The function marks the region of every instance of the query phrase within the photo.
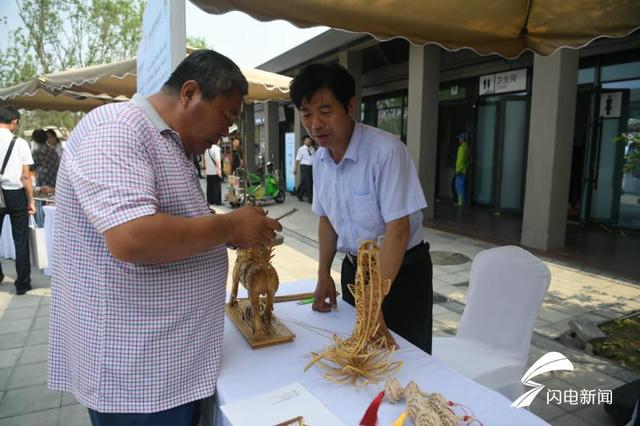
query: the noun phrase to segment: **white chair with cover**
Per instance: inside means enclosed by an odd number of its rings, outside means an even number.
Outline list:
[[[506,246],[482,251],[473,259],[466,305],[455,337],[433,337],[433,356],[473,380],[501,393],[511,400],[517,399],[524,391],[521,379],[527,362],[534,323],[550,284],[550,272],[546,265],[526,250],[515,246]]]

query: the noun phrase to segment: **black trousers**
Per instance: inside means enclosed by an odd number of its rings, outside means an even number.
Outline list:
[[[206,175],[207,183],[207,189],[206,193],[207,199],[208,204],[221,205],[222,201],[221,186],[222,178],[217,175]]]
[[[30,263],[29,237],[28,226],[29,216],[27,211],[28,205],[25,190],[20,188],[19,190],[3,190],[6,207],[0,214],[0,234],[2,230],[2,224],[7,213],[10,217],[13,238],[15,247],[16,261],[15,260],[17,276],[15,283],[17,289],[27,288],[31,283],[30,274],[31,270]],[[0,273],[3,273],[2,269],[0,264]]]
[[[385,321],[388,327],[416,346],[431,354],[432,338],[432,310],[433,300],[432,267],[428,243],[421,243],[406,251],[403,262],[398,274],[382,304],[382,309]],[[341,275],[341,283],[343,300],[354,306],[354,298],[347,287],[347,283],[355,283],[356,267],[346,256],[342,262]]]
[[[306,194],[308,197],[308,201],[312,203],[313,197],[313,184],[312,165],[300,165],[301,180],[297,193],[298,198],[302,201],[302,199]]]

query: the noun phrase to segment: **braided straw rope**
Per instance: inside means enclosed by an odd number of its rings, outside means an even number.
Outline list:
[[[396,378],[392,378],[385,383],[385,397],[393,404],[400,402],[404,398],[407,402],[407,407],[406,411],[414,422],[416,426],[457,426],[460,422],[469,424],[475,422],[481,423],[477,419],[470,415],[466,415],[459,417],[454,413],[450,407],[459,405],[446,400],[442,394],[436,393],[423,393],[414,381],[410,381],[404,389]]]

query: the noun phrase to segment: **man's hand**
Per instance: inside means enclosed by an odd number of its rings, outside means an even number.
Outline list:
[[[28,215],[34,215],[36,212],[35,200],[31,199],[28,203]]]
[[[323,274],[319,276],[315,292],[314,293],[314,301],[312,307],[313,311],[324,312],[330,312],[332,308],[337,308],[335,283],[331,276]],[[328,297],[330,302],[330,303],[325,302]]]
[[[229,243],[237,247],[242,248],[264,247],[269,245],[275,237],[275,231],[281,231],[282,227],[279,222],[266,216],[266,212],[262,208],[254,206],[246,206],[232,212],[224,215],[229,219],[231,236],[229,239]]]
[[[297,173],[297,171],[294,167],[293,174],[296,175]]]

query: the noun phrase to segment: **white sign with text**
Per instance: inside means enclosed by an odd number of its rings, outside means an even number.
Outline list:
[[[143,17],[143,34],[137,57],[137,92],[145,96],[158,92],[169,77],[171,73],[184,58],[186,53],[185,1],[181,0],[148,0]]]
[[[504,93],[525,91],[527,87],[527,69],[519,69],[500,73],[480,76],[479,81],[479,96],[486,95]]]

